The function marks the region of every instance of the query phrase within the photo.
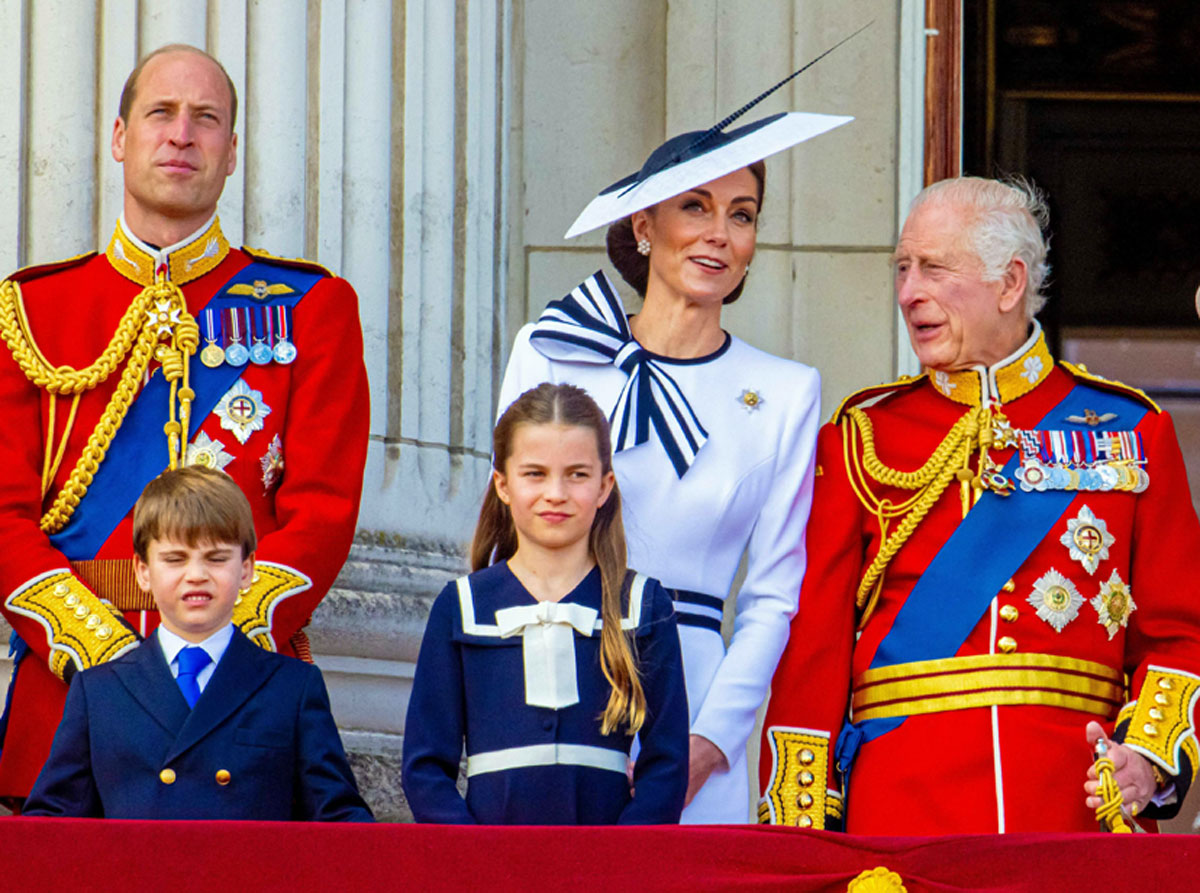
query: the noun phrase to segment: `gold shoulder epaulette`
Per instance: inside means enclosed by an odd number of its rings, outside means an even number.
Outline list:
[[[19,283],[24,283],[48,274],[83,264],[97,254],[94,250],[59,261],[33,265],[21,268],[9,276],[7,280]]]
[[[1090,383],[1101,389],[1110,391],[1134,398],[1151,409],[1157,414],[1162,412],[1158,404],[1143,391],[1137,388],[1118,381],[1108,379],[1090,372],[1085,365],[1072,363],[1060,360],[1060,365],[1075,378]]]
[[[915,376],[904,375],[892,382],[884,383],[860,389],[852,393],[843,400],[831,418],[829,423],[838,424],[846,410],[872,397],[884,395],[889,392],[911,387],[918,384],[925,378],[921,375]]]
[[[243,250],[252,257],[257,260],[281,266],[289,267],[323,274],[329,276],[335,276],[333,272],[321,264],[301,258],[288,258],[274,255],[264,250],[243,246]]]

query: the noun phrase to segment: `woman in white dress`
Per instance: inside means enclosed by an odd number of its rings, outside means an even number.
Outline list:
[[[617,271],[644,299],[639,313],[627,317],[616,291],[602,271],[595,274],[518,333],[500,394],[500,409],[541,381],[568,382],[585,388],[611,416],[615,470],[624,496],[629,566],[660,579],[676,599],[690,713],[689,800],[682,822],[739,824],[749,819],[750,796],[745,746],[787,638],[805,565],[804,531],[811,500],[815,443],[819,420],[819,376],[813,368],[762,352],[721,329],[722,306],[740,298],[754,252],[765,177],[764,157],[850,119],[789,112],[726,133],[720,129],[677,136],[655,151],[640,172],[607,189],[591,203],[567,236],[609,223],[608,252]],[[721,630],[723,611],[744,553],[747,573],[736,597],[732,636],[726,649]]]

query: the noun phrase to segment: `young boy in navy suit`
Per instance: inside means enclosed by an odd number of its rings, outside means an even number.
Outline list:
[[[164,473],[146,486],[133,511],[134,562],[138,586],[151,593],[161,614],[161,626],[136,648],[119,658],[78,673],[72,680],[63,715],[49,756],[26,803],[22,814],[119,818],[373,821],[372,813],[359,795],[332,716],[323,680],[317,667],[258,648],[231,622],[240,589],[251,586],[256,538],[250,505],[236,483],[222,472],[194,465]]]

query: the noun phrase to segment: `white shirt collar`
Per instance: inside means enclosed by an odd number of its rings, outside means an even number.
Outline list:
[[[185,647],[193,645],[204,649],[209,655],[214,667],[220,660],[232,639],[234,627],[231,622],[200,643],[192,643],[178,636],[160,624],[157,630],[158,640],[168,666],[174,664],[180,651]]]

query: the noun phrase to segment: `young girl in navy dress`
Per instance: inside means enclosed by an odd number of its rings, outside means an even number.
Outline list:
[[[493,438],[494,470],[471,548],[473,573],[447,585],[433,605],[419,656],[406,722],[402,782],[415,819],[422,822],[506,824],[641,824],[678,822],[687,785],[688,717],[677,628],[670,599],[658,582],[628,570],[619,498],[612,467],[608,423],[598,406],[579,387],[543,384],[521,395],[500,417]],[[465,801],[455,787],[465,740],[468,786]],[[634,734],[641,742],[631,784],[626,767]]]

